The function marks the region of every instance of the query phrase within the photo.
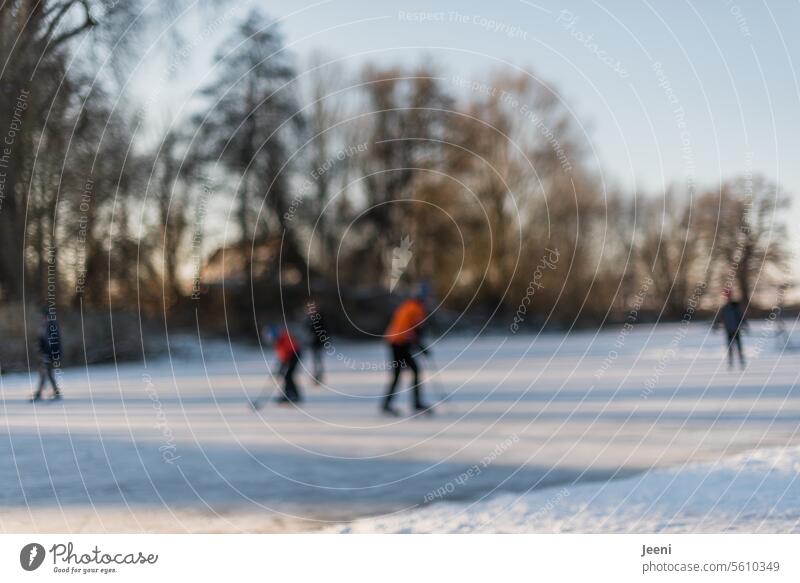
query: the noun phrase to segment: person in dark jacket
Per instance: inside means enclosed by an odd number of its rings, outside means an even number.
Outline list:
[[[313,360],[313,372],[314,382],[318,385],[322,384],[324,372],[323,367],[323,351],[325,344],[329,339],[327,330],[324,319],[316,303],[310,300],[306,305],[307,323],[307,327],[309,335],[309,348],[311,352]]]
[[[727,340],[727,348],[729,368],[733,368],[734,364],[734,347],[738,353],[739,362],[742,369],[745,369],[745,360],[742,349],[741,332],[747,329],[747,325],[743,311],[740,306],[738,301],[733,300],[729,289],[723,290],[723,296],[726,300],[725,304],[721,309],[716,319],[715,328],[721,323],[725,329]]]
[[[61,342],[60,331],[55,313],[46,308],[42,312],[42,318],[40,331],[38,339],[38,349],[40,357],[39,378],[38,388],[32,398],[33,402],[41,400],[44,387],[48,380],[53,390],[53,399],[61,399],[61,394],[55,378],[54,369],[59,368],[61,364]]]

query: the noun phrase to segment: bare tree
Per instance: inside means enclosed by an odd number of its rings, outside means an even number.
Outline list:
[[[402,237],[409,233],[412,214],[408,202],[415,198],[416,181],[424,170],[432,168],[442,159],[442,145],[447,132],[446,123],[451,101],[440,80],[432,70],[423,67],[408,71],[396,68],[378,68],[369,65],[363,72],[364,107],[370,113],[363,117],[363,125],[356,140],[367,145],[367,151],[357,159],[358,168],[363,178],[363,193],[368,211],[358,221],[358,230],[351,239],[353,256],[360,268],[354,275],[366,282],[385,280],[388,275],[392,247],[400,244]]]
[[[706,267],[709,263],[700,235],[699,217],[690,197],[671,188],[661,196],[638,201],[637,237],[636,242],[642,270],[654,280],[649,292],[652,301],[670,318],[681,317],[695,289],[704,289],[707,282]]]
[[[785,270],[787,235],[784,210],[789,207],[789,199],[778,187],[759,175],[740,177],[724,183],[717,189],[704,193],[697,204],[702,224],[704,241],[713,259],[713,277],[721,288],[731,290],[737,287],[744,305],[749,305],[757,286],[764,277],[768,280],[772,269]]]
[[[252,247],[259,238],[277,234],[284,236],[284,261],[301,266],[305,265],[291,223],[287,220],[291,199],[289,189],[289,156],[297,141],[296,133],[302,128],[303,119],[298,114],[299,106],[295,98],[295,73],[276,24],[254,9],[223,46],[237,47],[235,53],[229,55],[222,51],[217,56],[216,77],[203,91],[209,107],[204,114],[196,117],[199,155],[207,161],[221,163],[236,184],[237,216],[241,249],[249,256],[247,269],[252,272]]]

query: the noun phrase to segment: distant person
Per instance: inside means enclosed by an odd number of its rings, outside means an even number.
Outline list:
[[[272,326],[269,331],[269,337],[273,344],[280,365],[279,372],[283,377],[283,394],[276,399],[276,402],[283,404],[290,403],[298,403],[302,401],[294,376],[299,360],[301,353],[301,346],[300,342],[296,340],[286,328],[281,329],[276,326]]]
[[[385,396],[382,408],[384,415],[399,416],[399,411],[392,407],[392,403],[403,368],[410,368],[413,374],[413,404],[415,412],[431,412],[431,408],[422,402],[419,366],[412,353],[416,348],[425,354],[428,350],[422,346],[421,339],[422,327],[426,318],[425,299],[425,290],[421,290],[413,297],[406,300],[396,309],[385,333],[385,337],[391,348],[392,359],[391,363],[392,371],[391,381]]]
[[[313,374],[314,382],[318,385],[322,384],[324,372],[323,367],[323,352],[325,344],[329,339],[327,330],[323,316],[315,302],[309,300],[306,305],[307,325],[309,336],[309,348],[311,352],[313,361]]]
[[[53,391],[52,399],[56,400],[62,397],[55,378],[54,368],[59,367],[61,362],[61,342],[60,331],[55,312],[51,313],[48,308],[43,308],[41,324],[38,340],[38,348],[40,359],[38,388],[31,400],[35,402],[41,400],[45,384],[49,381]]]
[[[725,289],[722,294],[726,302],[720,311],[715,322],[715,327],[719,326],[720,322],[725,328],[727,339],[727,348],[729,368],[733,368],[734,364],[734,346],[738,353],[738,357],[741,368],[744,369],[745,365],[745,361],[742,348],[741,334],[742,330],[747,330],[747,324],[743,312],[738,301],[733,300],[730,290]]]

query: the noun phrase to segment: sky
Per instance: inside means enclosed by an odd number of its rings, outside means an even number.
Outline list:
[[[435,59],[445,76],[457,76],[479,82],[487,80],[492,71],[514,68],[526,70],[557,90],[593,144],[595,160],[607,180],[639,195],[657,192],[668,184],[694,182],[699,190],[740,174],[761,173],[781,185],[794,201],[800,194],[800,166],[797,162],[800,98],[800,39],[796,33],[800,12],[800,1],[752,2],[720,0],[662,2],[498,0],[494,1],[278,0],[259,2],[251,0],[229,4],[218,10],[191,10],[174,22],[189,48],[179,70],[166,71],[163,51],[153,50],[143,59],[134,81],[134,94],[152,104],[151,126],[186,110],[193,89],[208,82],[213,55],[235,24],[255,5],[280,22],[287,44],[296,57],[301,72],[311,53],[319,50],[356,68],[366,61],[411,65]],[[800,251],[800,237],[792,229],[800,215],[797,202],[787,216],[794,250]],[[218,22],[210,32],[207,25],[216,18]]]

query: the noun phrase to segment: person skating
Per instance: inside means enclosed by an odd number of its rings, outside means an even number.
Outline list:
[[[42,312],[42,318],[38,342],[38,350],[40,357],[39,378],[38,387],[31,400],[35,402],[41,400],[45,384],[49,381],[53,391],[53,399],[61,399],[61,393],[57,384],[53,368],[60,366],[61,358],[61,340],[59,327],[55,313],[45,308]]]
[[[426,314],[424,303],[425,296],[424,292],[419,292],[412,298],[406,300],[395,310],[390,323],[385,333],[385,337],[390,347],[392,356],[391,365],[391,379],[383,401],[382,410],[384,414],[398,416],[399,412],[392,406],[392,401],[395,395],[402,370],[406,368],[410,369],[413,375],[412,388],[414,410],[418,412],[431,412],[431,408],[422,401],[422,390],[419,365],[414,357],[413,351],[417,349],[424,353],[428,350],[421,345],[421,336]]]
[[[313,361],[313,374],[314,382],[318,385],[322,384],[324,372],[323,367],[323,351],[325,344],[329,339],[324,319],[316,303],[312,301],[308,301],[306,305],[307,323],[307,327],[309,335],[309,347]]]
[[[739,362],[742,369],[745,369],[745,360],[742,349],[741,332],[747,329],[747,324],[742,310],[738,301],[733,300],[730,290],[725,289],[722,294],[726,301],[725,305],[721,309],[715,322],[715,327],[722,323],[726,332],[727,342],[727,351],[729,368],[733,368],[734,364],[734,347],[738,353]]]
[[[275,400],[279,403],[299,403],[302,399],[294,375],[298,365],[301,353],[301,345],[290,333],[287,329],[279,329],[276,325],[270,329],[269,336],[273,342],[274,348],[280,365],[279,372],[283,377],[283,394]]]

